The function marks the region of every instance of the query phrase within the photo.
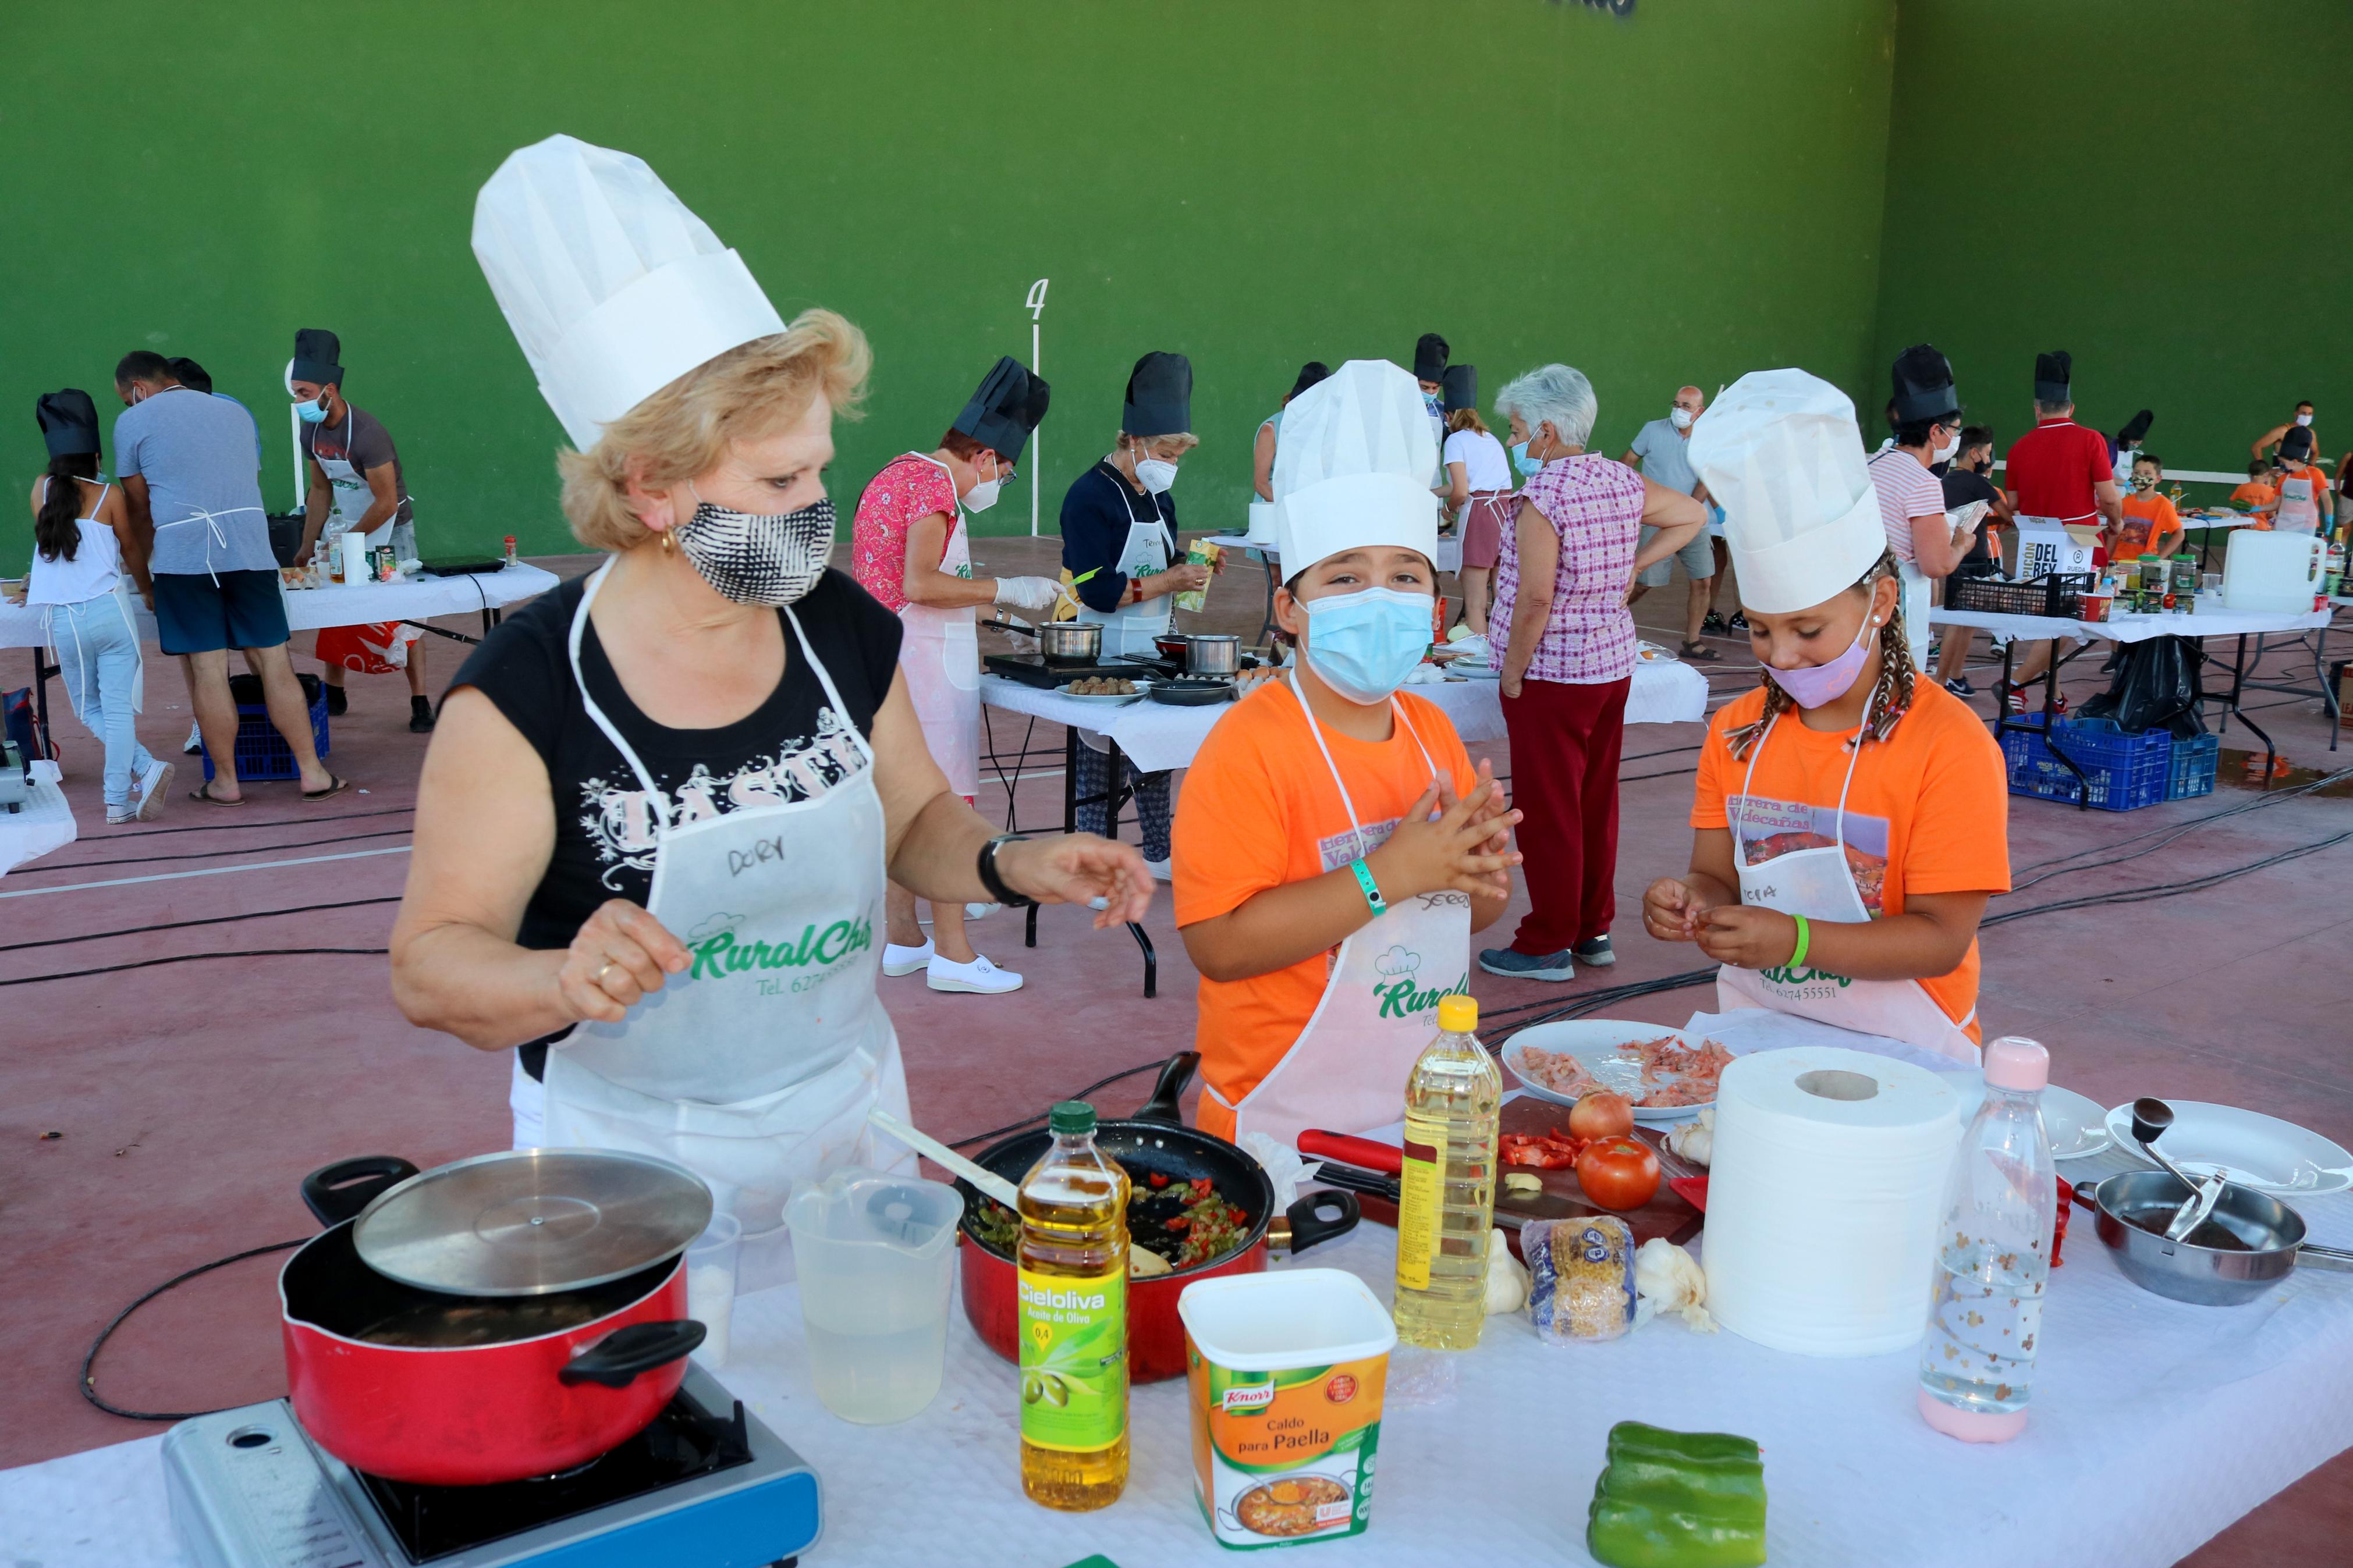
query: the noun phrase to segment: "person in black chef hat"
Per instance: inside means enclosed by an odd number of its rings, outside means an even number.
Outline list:
[[[1179,353],[1154,351],[1136,361],[1127,384],[1115,449],[1073,481],[1061,506],[1062,559],[1081,604],[1080,621],[1103,626],[1102,654],[1108,660],[1127,654],[1155,655],[1155,639],[1171,630],[1175,594],[1207,587],[1210,567],[1177,560],[1175,504],[1171,492],[1183,458],[1199,443],[1189,428],[1192,373],[1188,359]],[[1109,833],[1108,797],[1115,787],[1103,736],[1082,730],[1076,791],[1082,801],[1077,816],[1082,832]],[[1145,858],[1156,877],[1166,879],[1172,805],[1168,773],[1137,775],[1134,793],[1143,831]]]
[[[1942,353],[1925,342],[1907,349],[1894,360],[1886,416],[1895,444],[1873,456],[1869,465],[1890,550],[1897,563],[1905,625],[1915,668],[1926,668],[1933,584],[1949,576],[1975,543],[1975,526],[1956,530],[1948,521],[1936,464],[1948,464],[1958,452],[1961,405],[1950,364]]]
[[[1414,355],[1414,373],[1433,426],[1433,437],[1442,448],[1446,433],[1446,409],[1443,397],[1445,375],[1451,362],[1451,348],[1446,339],[1435,332],[1426,332],[1418,339]],[[1442,464],[1433,474],[1432,489],[1442,493],[1447,489]]]
[[[2072,381],[2072,355],[2064,350],[2037,354],[2032,387],[2037,425],[2007,449],[2005,473],[2008,492],[2020,523],[2039,522],[2117,531],[2122,525],[2122,489],[2115,479],[2107,437],[2075,422]],[[2052,643],[2042,640],[2023,649],[2013,686],[2000,689],[2000,700],[2006,711],[2023,712],[2026,689],[2048,672],[2053,652]],[[2064,693],[2054,692],[2047,705],[2053,713],[2066,712]]]

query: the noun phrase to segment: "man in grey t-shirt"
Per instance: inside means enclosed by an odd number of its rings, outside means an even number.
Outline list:
[[[1704,408],[1704,395],[1699,387],[1687,385],[1678,390],[1669,416],[1643,425],[1622,461],[1662,487],[1706,500],[1704,489],[1687,456],[1689,430]],[[1703,531],[1670,559],[1658,562],[1641,574],[1631,591],[1630,604],[1651,588],[1670,583],[1672,563],[1681,562],[1691,583],[1681,656],[1693,662],[1715,662],[1721,655],[1700,639],[1712,604],[1715,569],[1709,537]],[[1640,542],[1646,544],[1655,530],[1645,527]]]
[[[117,469],[136,534],[146,549],[162,651],[181,658],[192,703],[216,776],[191,797],[216,805],[237,805],[244,800],[234,757],[239,718],[228,684],[227,649],[241,648],[261,681],[269,718],[298,762],[305,799],[324,799],[346,786],[318,762],[308,710],[287,651],[289,630],[252,459],[255,423],[237,405],[181,385],[162,355],[137,350],[119,362],[115,390],[126,407],[114,428]]]

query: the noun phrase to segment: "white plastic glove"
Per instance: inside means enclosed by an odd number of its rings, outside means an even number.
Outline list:
[[[1038,613],[1050,612],[1054,608],[1060,595],[1060,585],[1056,580],[1042,576],[1018,576],[996,578],[995,605]]]

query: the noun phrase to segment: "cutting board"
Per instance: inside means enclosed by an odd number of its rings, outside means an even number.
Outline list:
[[[1611,1211],[1594,1206],[1595,1214],[1614,1214],[1629,1225],[1637,1245],[1657,1237],[1679,1245],[1699,1233],[1704,1217],[1700,1210],[1668,1187],[1662,1173],[1661,1185],[1650,1203],[1635,1211]],[[1503,1105],[1498,1121],[1502,1132],[1536,1135],[1566,1128],[1569,1109],[1525,1094]],[[1504,1169],[1536,1176],[1547,1193],[1578,1203],[1588,1202],[1571,1169],[1538,1170],[1508,1165]],[[1359,1197],[1364,1220],[1394,1227],[1397,1222],[1397,1205],[1384,1199],[1368,1195]],[[1637,1126],[1634,1136],[1658,1150],[1662,1135],[1653,1128]],[[1507,1229],[1505,1235],[1514,1258],[1521,1256],[1518,1231]]]

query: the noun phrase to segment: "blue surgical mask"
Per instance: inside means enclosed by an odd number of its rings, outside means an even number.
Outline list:
[[[1371,705],[1387,700],[1422,660],[1430,643],[1433,595],[1377,587],[1304,602],[1308,627],[1303,655],[1314,672],[1340,695],[1359,704]]]
[[[1443,405],[1441,395],[1424,393],[1424,398],[1428,413],[1436,417],[1443,418]]]
[[[1528,456],[1528,442],[1523,441],[1510,447],[1510,452],[1515,465],[1523,475],[1532,477],[1542,471],[1545,466],[1544,460],[1532,458]]]
[[[324,423],[328,411],[322,401],[315,399],[294,405],[298,416],[302,423],[315,425]]]

